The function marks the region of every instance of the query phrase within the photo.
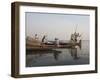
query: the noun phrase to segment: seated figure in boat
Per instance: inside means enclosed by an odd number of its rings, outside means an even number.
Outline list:
[[[59,44],[59,39],[57,38],[55,38],[55,46],[57,47],[61,46]]]
[[[35,40],[38,40],[39,38],[37,34],[35,34]]]

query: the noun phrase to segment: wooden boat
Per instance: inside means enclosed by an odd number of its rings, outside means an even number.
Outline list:
[[[59,42],[59,44],[56,44],[57,40],[56,42],[54,41],[49,41],[45,43],[41,43],[43,42],[30,38],[32,39],[26,41],[26,50],[35,50],[33,51],[37,50],[42,51],[46,51],[54,49],[65,48],[76,48],[74,47],[79,46],[81,49],[81,40],[77,41],[77,37],[78,37],[82,36],[80,34],[75,32],[76,33],[71,34],[71,37],[70,42]]]
[[[62,43],[58,45],[60,46],[58,46],[54,44],[50,45],[52,44],[47,44],[47,43],[42,45],[38,45],[36,46],[35,44],[35,46],[31,44],[32,45],[27,45],[26,48],[28,50],[33,50],[46,51],[54,49],[65,48],[75,48],[77,46],[81,47],[81,41],[80,39],[79,43]]]

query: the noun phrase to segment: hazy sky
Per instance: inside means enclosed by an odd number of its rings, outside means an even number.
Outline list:
[[[81,35],[82,33],[82,39],[87,40],[89,40],[89,28],[90,24],[89,15],[85,15],[69,14],[63,14],[47,13],[38,13],[30,12],[26,12],[25,15],[26,20],[25,18],[26,32],[26,36],[30,36],[32,37],[36,34],[38,34],[39,38],[41,38],[44,36],[42,35],[47,35],[47,38],[50,40],[54,39],[55,37],[60,39],[61,40],[69,40],[70,38],[71,33],[75,32],[76,27],[77,25],[77,29],[76,31],[80,33]]]

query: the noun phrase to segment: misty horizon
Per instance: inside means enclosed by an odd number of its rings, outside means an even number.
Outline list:
[[[49,13],[40,13],[30,12],[26,12],[25,15],[26,20],[25,18],[26,34],[26,36],[34,37],[36,33],[40,39],[45,35],[47,35],[48,40],[55,40],[53,39],[58,38],[60,40],[70,40],[70,38],[71,34],[75,32],[75,31],[81,34],[82,34],[82,40],[89,40],[89,30],[90,24],[89,24],[90,22],[89,15],[84,15],[68,14],[59,14],[51,13],[53,14]]]

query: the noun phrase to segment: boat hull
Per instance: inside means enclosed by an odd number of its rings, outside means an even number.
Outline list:
[[[26,46],[26,50],[36,50],[43,51],[55,49],[64,48],[76,48],[74,47],[79,46],[81,49],[81,41],[78,42],[80,43],[65,43],[58,45],[53,45],[49,44],[51,45],[47,44],[44,44],[36,46],[28,45]]]

